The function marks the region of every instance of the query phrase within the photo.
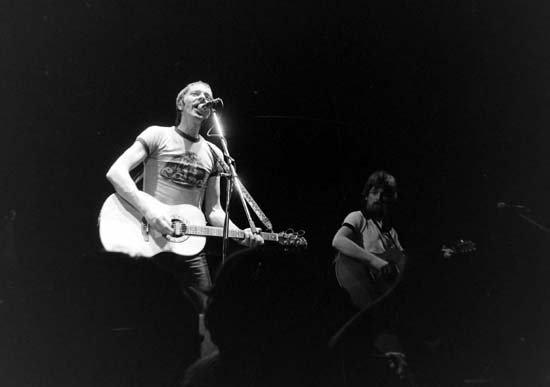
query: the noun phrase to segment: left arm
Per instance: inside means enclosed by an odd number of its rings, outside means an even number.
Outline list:
[[[221,205],[220,198],[220,176],[212,176],[208,181],[205,196],[204,209],[205,215],[209,223],[214,226],[220,227],[224,227],[225,218],[226,214]],[[253,234],[249,228],[244,230],[245,235],[245,239],[237,241],[242,245],[250,247],[255,247],[264,243],[263,238],[258,234]],[[229,219],[229,228],[232,230],[239,230],[239,228]]]

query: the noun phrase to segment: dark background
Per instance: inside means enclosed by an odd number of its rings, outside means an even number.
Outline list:
[[[18,281],[6,274],[2,303],[5,379],[17,385],[70,385],[76,375],[89,385],[101,385],[101,354],[119,347],[99,327],[115,325],[110,319],[121,298],[107,269],[98,269],[87,253],[98,250],[97,216],[104,199],[113,191],[103,175],[117,156],[150,124],[173,124],[175,96],[186,83],[200,79],[211,83],[215,96],[224,99],[223,121],[231,153],[236,160],[241,179],[279,232],[289,227],[306,230],[313,271],[325,275],[332,257],[331,238],[345,215],[358,207],[358,196],[368,174],[382,167],[398,179],[400,199],[396,227],[414,262],[417,286],[410,286],[411,337],[419,337],[418,346],[432,343],[431,350],[419,350],[418,367],[426,385],[460,385],[477,382],[498,386],[550,385],[548,340],[544,329],[548,322],[548,235],[512,212],[495,208],[499,200],[529,205],[533,219],[547,226],[550,216],[547,200],[550,193],[549,164],[547,155],[550,93],[550,40],[547,22],[550,10],[544,2],[495,1],[299,2],[146,1],[122,2],[88,0],[71,2],[3,1],[0,6],[2,156],[0,168],[2,214],[15,208]],[[475,241],[476,252],[443,261],[437,248],[460,238]],[[236,197],[231,211],[237,224],[247,226]]]

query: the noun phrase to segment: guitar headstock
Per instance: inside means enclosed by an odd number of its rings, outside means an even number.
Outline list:
[[[441,249],[444,258],[449,258],[457,254],[463,254],[472,252],[476,251],[476,247],[475,243],[470,240],[460,239],[449,247],[444,244]]]
[[[304,238],[305,232],[304,230],[294,231],[291,227],[284,232],[278,233],[278,243],[283,247],[285,251],[294,250],[302,250],[307,248],[307,241],[305,237]]]

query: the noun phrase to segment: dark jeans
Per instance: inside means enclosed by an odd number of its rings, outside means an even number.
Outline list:
[[[206,308],[208,297],[208,293],[212,286],[212,281],[206,255],[205,253],[201,253],[195,256],[187,257],[169,253],[162,253],[157,255],[153,258],[156,264],[165,270],[169,271],[178,281],[180,285],[180,289],[193,304],[198,313],[204,313]]]

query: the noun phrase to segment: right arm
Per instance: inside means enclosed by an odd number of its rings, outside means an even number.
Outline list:
[[[365,249],[357,244],[353,239],[353,230],[346,225],[342,225],[336,233],[332,241],[332,247],[341,253],[366,265],[377,270],[379,270],[388,263],[386,261],[369,252]]]
[[[141,142],[135,141],[113,164],[105,176],[113,186],[117,193],[136,208],[146,219],[149,224],[163,234],[172,233],[171,221],[167,214],[166,206],[150,195],[138,189],[138,188],[129,173],[147,157],[147,151]]]

